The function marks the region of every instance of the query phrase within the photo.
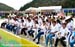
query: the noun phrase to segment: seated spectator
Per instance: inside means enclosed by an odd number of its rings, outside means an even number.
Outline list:
[[[38,40],[37,44],[41,43],[40,42],[40,39],[41,35],[44,35],[46,31],[46,24],[44,20],[43,23],[40,27],[38,31],[38,33],[34,39],[33,40],[34,42],[37,38]]]
[[[27,18],[28,22],[27,20],[27,26],[26,24],[28,31],[28,35],[34,37],[33,33],[35,32],[32,30],[34,22],[33,21],[30,17]]]
[[[66,28],[66,22],[62,22],[62,26],[59,31],[57,35],[56,42],[55,43],[55,47],[57,47],[59,40],[63,46],[66,47],[66,43],[64,41],[66,38],[68,34],[68,32],[71,32],[67,29],[69,28]]]
[[[59,31],[59,27],[56,21],[52,21],[51,28],[50,27],[51,31],[50,30],[49,34],[46,38],[46,47],[48,47],[48,42],[50,39],[50,47],[52,47],[52,36],[53,38],[58,31]]]
[[[20,22],[21,26],[21,34],[23,34],[23,32],[26,37],[27,34],[26,30],[27,30],[26,26],[26,22],[22,19],[21,24]]]

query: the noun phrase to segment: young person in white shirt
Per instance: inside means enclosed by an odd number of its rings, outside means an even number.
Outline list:
[[[11,18],[7,19],[9,20],[6,26],[7,29],[11,31],[12,31],[13,26],[14,22],[14,18],[9,17]]]
[[[64,47],[66,47],[66,43],[64,41],[68,35],[69,31],[70,32],[68,29],[67,27],[66,29],[66,22],[64,22],[66,21],[62,22],[62,26],[59,31],[57,35],[56,42],[55,43],[55,47],[57,47],[59,40],[63,46]]]
[[[13,23],[12,26],[13,24],[13,29],[12,29],[15,35],[16,34],[17,34],[19,30],[18,27],[19,29],[19,21],[18,23],[17,18],[15,18]]]
[[[57,25],[57,21],[53,20],[51,24],[50,30],[52,30],[48,33],[50,34],[46,37],[46,47],[48,47],[48,42],[50,39],[50,47],[52,47],[52,37],[54,37],[59,30],[59,26]]]
[[[72,23],[73,21],[73,29],[69,38],[69,41],[70,47],[74,47],[75,41],[75,16],[73,14],[71,18],[73,19]]]
[[[34,20],[33,28],[32,29],[34,32],[34,39],[35,37],[38,33],[38,30],[40,26],[39,27],[38,21]]]
[[[34,37],[33,33],[35,32],[32,30],[33,26],[33,22],[34,23],[32,19],[30,18],[32,17],[28,17],[27,19],[28,21],[27,22],[27,26],[26,26],[28,30],[28,34],[33,37]]]
[[[26,22],[23,18],[21,21],[21,34],[24,34],[26,37],[27,33],[27,31],[26,33],[27,29],[26,26]]]
[[[66,20],[67,24],[67,28],[72,32],[73,25],[73,21],[72,18],[70,18]]]
[[[38,24],[41,25],[43,24],[42,19],[42,17],[40,15],[38,18]]]
[[[50,28],[51,26],[51,20],[50,22],[47,18],[46,23],[46,28],[47,32],[45,33],[46,35],[44,36],[47,36],[51,30]]]
[[[34,42],[37,38],[38,40],[37,44],[41,43],[40,42],[40,39],[41,35],[45,34],[46,30],[46,24],[44,20],[43,23],[40,27],[38,31],[38,33],[34,39],[33,40]]]

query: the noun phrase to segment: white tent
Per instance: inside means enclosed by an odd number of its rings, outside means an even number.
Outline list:
[[[26,11],[34,10],[38,9],[34,7],[29,7],[31,8],[26,9]]]
[[[44,6],[46,7],[42,7],[34,8],[36,7],[31,7],[25,10],[25,12],[34,12],[34,13],[45,11],[47,11],[58,12],[56,13],[61,12],[62,8],[62,6]],[[40,13],[40,14],[41,14],[42,13]]]
[[[62,9],[62,6],[51,6],[47,7],[40,7],[37,9],[44,10],[54,9],[58,9],[56,10],[61,9]]]
[[[54,10],[54,12],[60,12],[62,8],[62,6],[50,6],[46,7],[39,7],[38,10]]]

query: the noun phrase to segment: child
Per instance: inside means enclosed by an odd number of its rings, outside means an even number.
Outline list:
[[[71,32],[67,29],[69,28],[66,28],[66,23],[64,22],[63,21],[62,26],[59,31],[61,33],[57,34],[60,36],[57,36],[55,44],[55,47],[57,47],[59,40],[63,46],[66,47],[66,45],[64,41],[66,39],[68,32]]]
[[[46,24],[44,20],[43,23],[40,27],[40,30],[38,30],[38,34],[36,36],[33,40],[34,42],[37,38],[38,40],[37,44],[41,43],[40,42],[40,39],[41,35],[44,35],[46,31]]]
[[[57,23],[58,22],[54,20],[53,22],[52,20],[52,23],[51,30],[49,34],[46,38],[46,47],[48,47],[48,40],[50,40],[50,47],[52,47],[52,38],[56,36],[54,35],[59,31],[59,27]]]

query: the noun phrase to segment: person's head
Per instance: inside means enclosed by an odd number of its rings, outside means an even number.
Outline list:
[[[43,21],[43,25],[47,24],[45,23],[47,22]]]
[[[38,21],[34,21],[35,24],[38,24]]]
[[[61,23],[59,19],[57,19],[57,23]]]
[[[30,23],[31,20],[29,16],[27,19]]]
[[[52,22],[53,26],[55,26],[57,22],[55,20],[53,21]]]
[[[24,23],[24,20],[22,18],[21,22]]]
[[[26,19],[26,16],[23,18]]]
[[[51,22],[51,17],[48,17],[48,22]]]
[[[46,21],[47,22],[49,22],[47,18]]]
[[[66,27],[66,23],[62,23],[62,27],[65,28]]]

